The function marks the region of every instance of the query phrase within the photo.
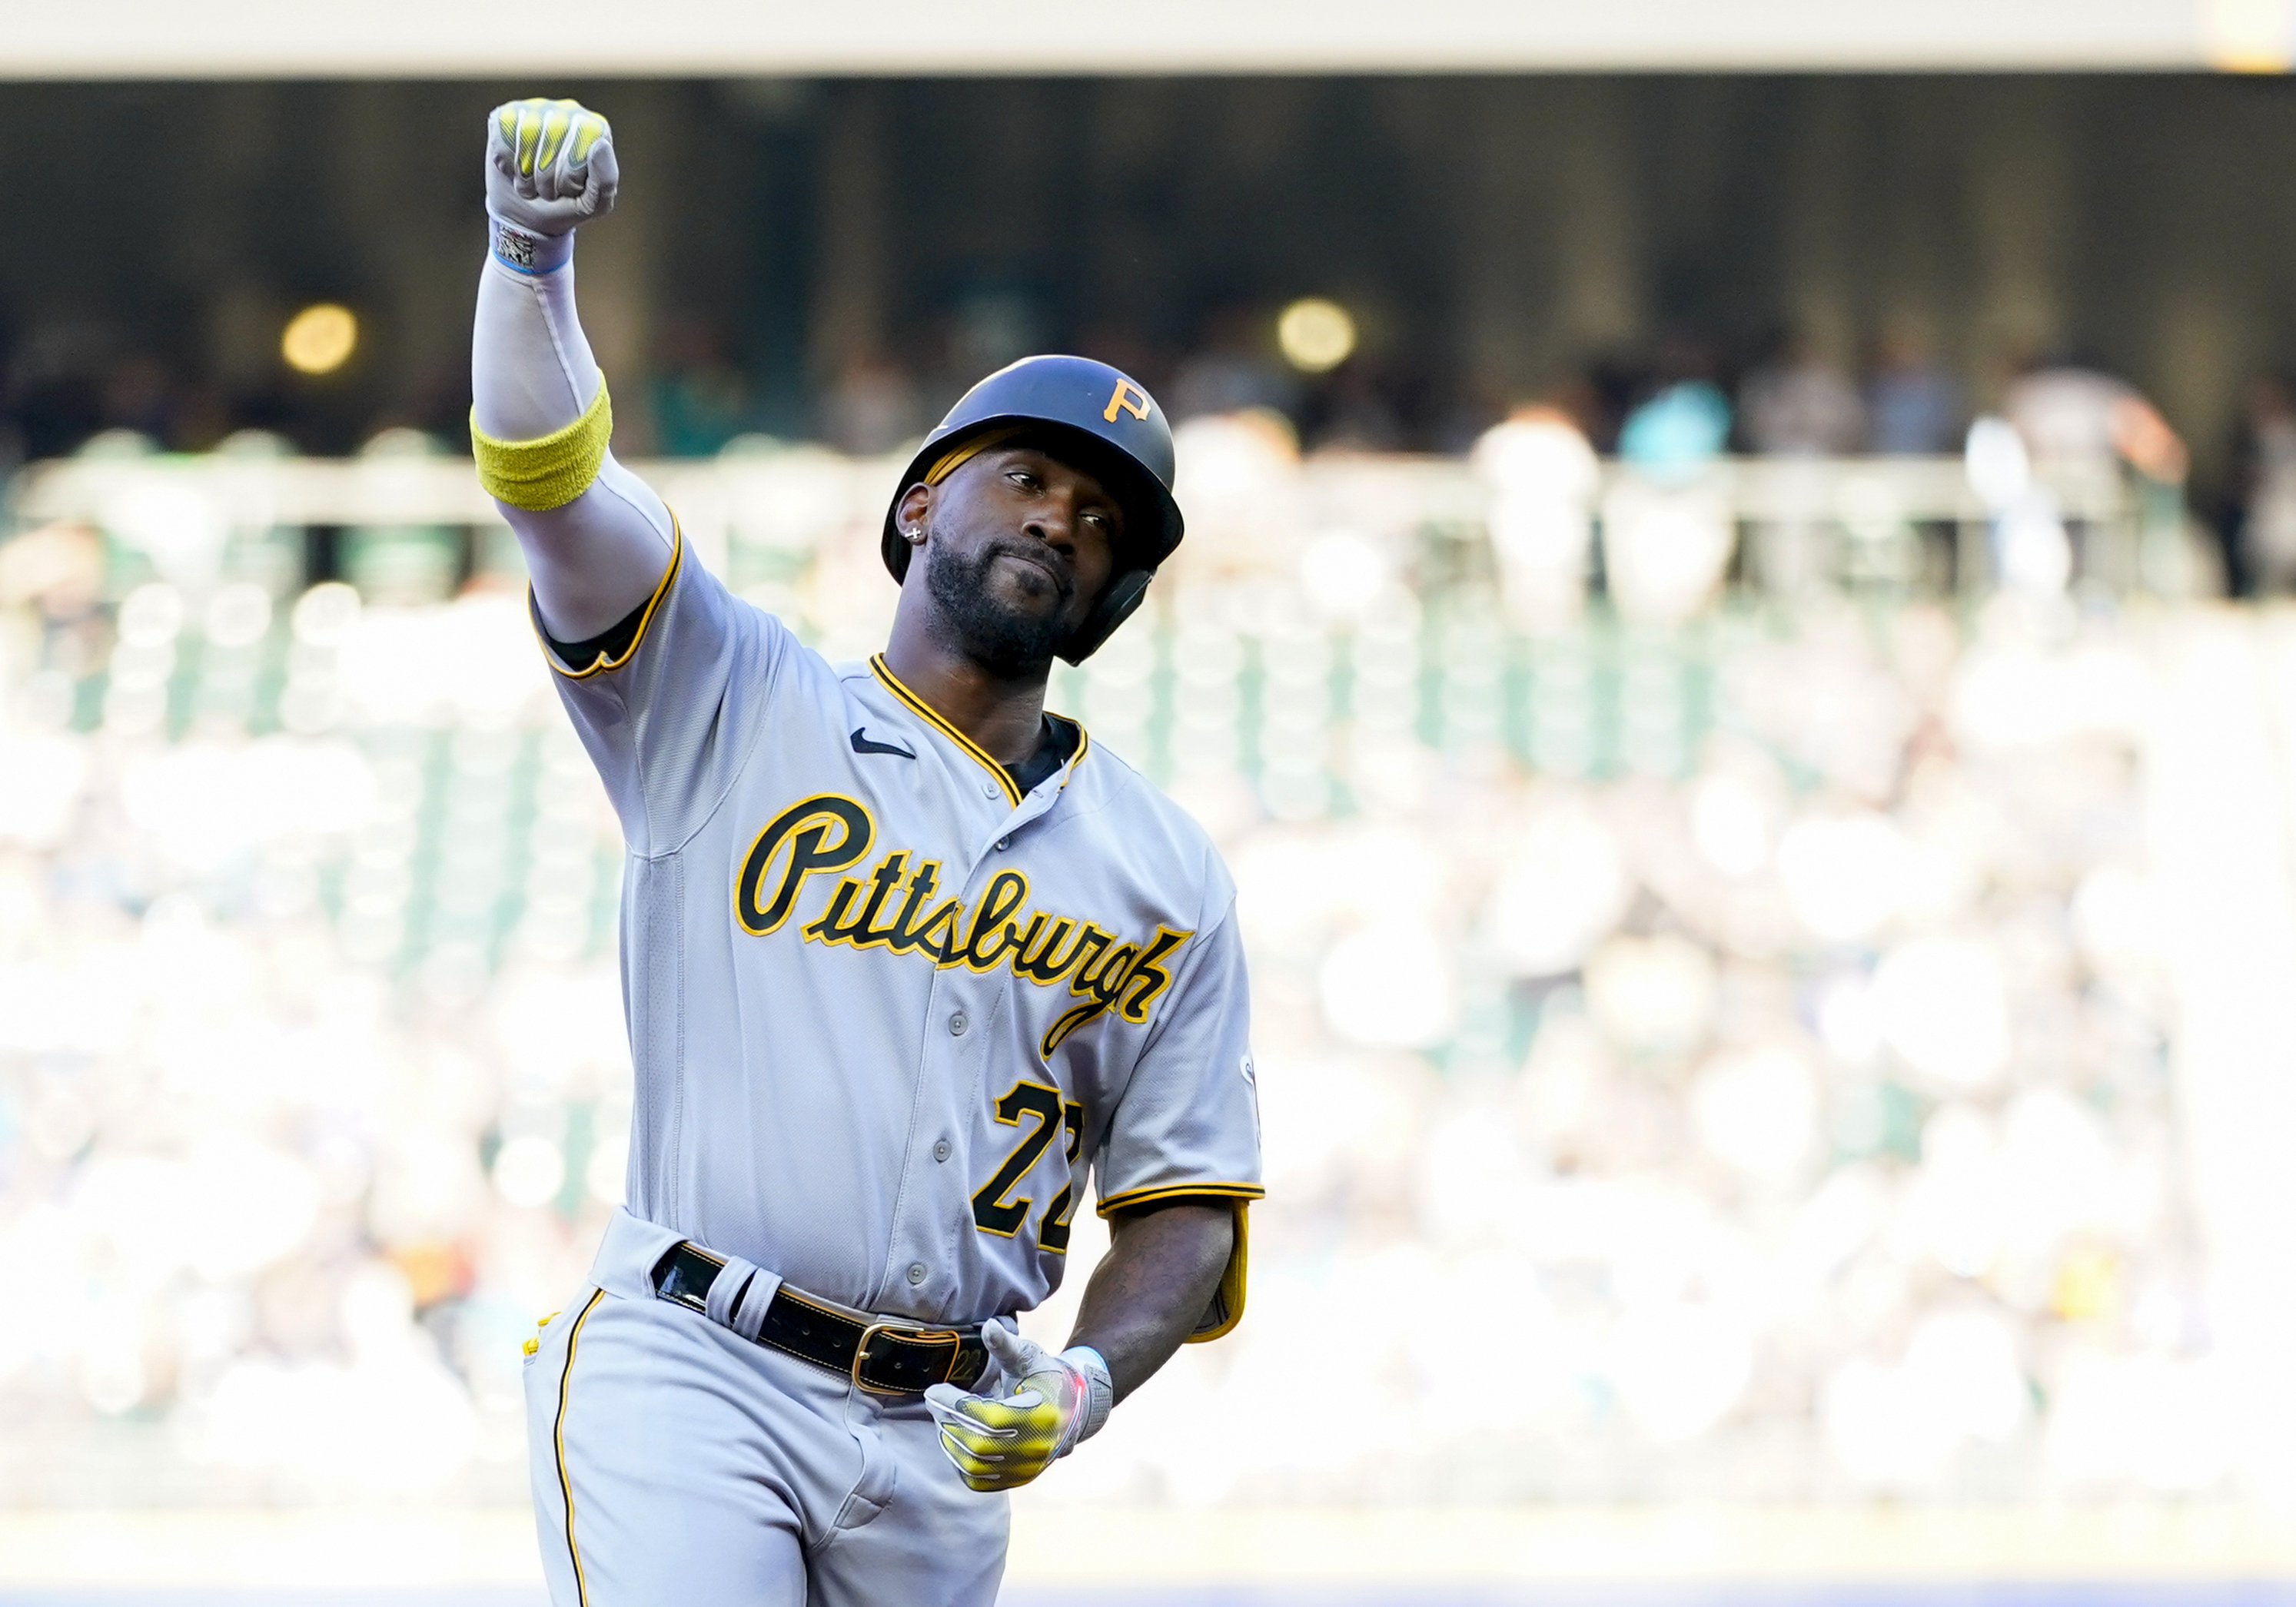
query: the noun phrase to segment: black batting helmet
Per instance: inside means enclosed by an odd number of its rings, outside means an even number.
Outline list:
[[[1058,455],[1064,445],[1074,449],[1076,468],[1095,474],[1126,508],[1125,532],[1113,572],[1091,615],[1056,651],[1072,665],[1090,655],[1139,605],[1158,567],[1180,545],[1185,525],[1171,492],[1176,463],[1171,431],[1161,411],[1138,382],[1107,365],[1082,357],[1048,355],[1025,357],[983,379],[962,397],[926,439],[906,470],[886,513],[881,547],[886,566],[897,581],[904,579],[913,549],[898,529],[897,516],[901,497],[917,483],[937,479],[934,468],[970,442],[996,431],[1047,436],[1045,446]]]

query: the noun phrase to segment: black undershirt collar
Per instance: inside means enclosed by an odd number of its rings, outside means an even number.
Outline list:
[[[1040,740],[1035,750],[1020,764],[1002,766],[1024,798],[1068,763],[1078,749],[1081,734],[1078,726],[1061,717],[1046,713],[1041,717]]]

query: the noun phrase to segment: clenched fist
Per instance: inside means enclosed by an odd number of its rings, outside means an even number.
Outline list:
[[[504,103],[489,113],[486,172],[488,209],[496,219],[538,236],[560,236],[612,209],[619,176],[608,120],[573,101],[534,98]]]

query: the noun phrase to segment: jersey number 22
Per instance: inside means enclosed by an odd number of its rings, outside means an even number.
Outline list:
[[[1058,1133],[1065,1129],[1065,1156],[1071,1174],[1047,1208],[1037,1231],[1041,1247],[1063,1255],[1068,1248],[1077,1191],[1074,1167],[1082,1144],[1084,1111],[1080,1103],[1062,1101],[1057,1088],[1024,1080],[1018,1082],[996,1103],[996,1118],[1001,1124],[1019,1126],[1024,1117],[1034,1117],[1035,1124],[990,1178],[972,1197],[973,1216],[980,1230],[1004,1237],[1013,1237],[1026,1219],[1034,1201],[1028,1196],[1007,1201],[1004,1195],[1021,1180]]]

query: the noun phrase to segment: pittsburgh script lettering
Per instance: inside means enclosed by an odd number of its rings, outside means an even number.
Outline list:
[[[940,968],[962,966],[980,974],[1000,969],[1043,988],[1063,986],[1079,1002],[1055,1019],[1038,1046],[1047,1059],[1074,1031],[1111,1011],[1134,1025],[1146,1022],[1152,1003],[1169,988],[1178,950],[1194,933],[1160,926],[1146,941],[1133,941],[1089,920],[1029,908],[1029,879],[1017,870],[1001,870],[989,879],[970,914],[961,897],[939,898],[943,865],[898,848],[883,854],[864,876],[839,876],[867,857],[875,838],[874,824],[864,805],[838,794],[805,798],[781,812],[760,832],[745,857],[735,889],[736,914],[744,931],[769,935],[786,922],[815,876],[838,876],[817,917],[800,930],[803,941],[923,956]]]

